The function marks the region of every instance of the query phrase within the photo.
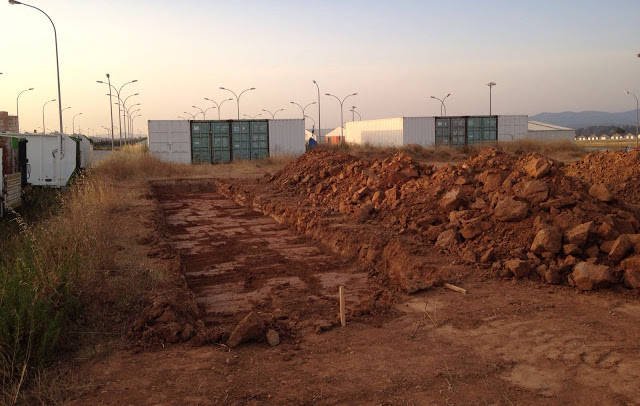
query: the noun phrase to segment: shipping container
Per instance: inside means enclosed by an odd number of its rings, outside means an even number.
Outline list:
[[[245,120],[169,121],[149,120],[149,137],[150,153],[165,161],[187,163],[227,163],[233,161],[265,159],[269,156],[286,155],[302,155],[305,151],[305,145],[304,122],[301,118],[294,120]],[[171,152],[176,144],[181,144],[180,150],[188,150],[189,160],[185,160],[182,155],[175,156]],[[186,138],[184,133],[185,125],[187,131]],[[184,139],[189,144],[184,146]]]
[[[148,120],[149,140],[149,153],[165,162],[183,163],[187,164],[192,162],[190,122],[186,120]]]

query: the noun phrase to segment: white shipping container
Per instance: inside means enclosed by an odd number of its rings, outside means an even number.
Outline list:
[[[298,156],[305,153],[305,128],[303,119],[279,119],[274,120],[268,120],[269,130],[269,156],[289,155]]]
[[[83,135],[76,135],[79,144],[80,154],[80,169],[86,170],[91,163],[93,151],[93,147],[91,143],[87,137]]]
[[[425,147],[430,147],[435,146],[435,117],[405,117],[403,120],[403,141],[404,145],[416,144]]]
[[[76,168],[76,142],[66,135],[62,135],[62,139],[63,155],[60,154],[60,142],[59,135],[48,135],[23,135],[27,142],[27,182],[34,186],[42,186],[61,187],[66,185]]]
[[[527,138],[527,131],[528,115],[498,115],[498,141],[512,141]]]
[[[184,163],[191,164],[191,147],[190,122],[186,120],[148,120],[149,148],[149,153],[154,156],[165,162]]]

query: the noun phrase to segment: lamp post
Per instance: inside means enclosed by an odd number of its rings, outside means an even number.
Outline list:
[[[262,109],[263,112],[265,112],[269,113],[272,117],[272,119],[275,119],[275,116],[278,112],[283,111],[284,111],[284,109],[280,109],[274,112],[273,113],[265,109]]]
[[[188,120],[189,119],[181,116],[179,116],[177,117],[184,120]]]
[[[336,98],[340,104],[341,110],[341,141],[343,142],[345,141],[344,136],[344,128],[343,123],[344,125],[343,110],[343,105],[347,98],[358,95],[357,94],[357,93],[350,94],[344,97],[342,100],[338,97],[332,94],[326,93],[326,96],[330,96]]]
[[[319,86],[316,80],[313,80],[313,82],[316,86],[317,87],[318,101],[317,100],[318,108],[318,129],[319,133],[317,134],[321,135],[321,96]]]
[[[75,118],[78,116],[83,114],[84,113],[79,113],[75,115],[74,115],[72,119],[72,133],[75,134]]]
[[[54,33],[54,38],[56,54],[57,78],[58,93],[59,111],[59,122],[60,144],[60,152],[61,156],[63,155],[62,140],[63,126],[62,109],[61,90],[60,79],[59,58],[58,54],[57,31],[55,25],[50,17],[42,10],[34,6],[15,0],[9,0],[10,5],[23,5],[37,10],[44,14],[48,18],[51,23],[53,27]]]
[[[22,94],[23,93],[29,91],[34,90],[34,88],[30,88],[25,90],[24,90],[19,93],[16,100],[16,114],[18,118],[18,131],[16,132],[20,133],[20,127],[19,122],[20,124],[19,107],[19,99]]]
[[[127,119],[126,114],[127,108],[126,107],[126,103],[128,99],[132,97],[139,96],[139,93],[137,93],[130,95],[123,100],[125,101],[120,100],[122,104],[122,107],[124,111],[123,113],[124,127],[125,132],[124,133],[125,143],[126,143],[128,127],[129,127],[126,122]]]
[[[351,109],[352,115],[352,121],[355,121],[355,114],[357,114],[359,118],[360,122],[362,119],[360,113],[356,111],[356,106],[352,106],[352,111]]]
[[[184,111],[183,113],[187,114],[187,115],[191,116],[192,120],[195,120],[195,116],[192,114],[188,112]]]
[[[140,112],[142,110],[139,108],[133,111],[129,112],[128,111],[129,121],[129,127],[128,131],[131,135],[133,132],[133,127],[132,116],[136,113]],[[133,106],[132,106],[130,107],[135,107]]]
[[[239,120],[240,116],[240,109],[239,105],[240,101],[240,96],[241,98],[242,94],[248,91],[255,90],[255,88],[250,88],[243,91],[238,95],[233,91],[229,89],[222,87],[219,88],[222,90],[226,90],[230,92],[236,97],[237,103],[237,117]]]
[[[315,136],[315,121],[313,118],[307,115],[306,114],[305,118],[309,118],[312,122],[313,124],[312,131],[312,135],[316,137],[316,140],[319,141],[319,137]]]
[[[135,118],[142,116],[139,114],[137,115],[136,115],[132,117],[131,118],[131,134],[135,135],[134,132],[134,125],[133,125]]]
[[[52,99],[44,103],[42,111],[43,111],[43,134],[46,133],[45,118],[45,106],[50,103],[56,101],[56,99]]]
[[[494,82],[490,82],[486,85],[490,88],[490,101],[489,105],[490,109],[490,117],[492,114],[492,87],[496,86],[496,83]]]
[[[441,105],[441,117],[443,114],[443,108],[444,110],[444,117],[448,116],[447,115],[446,110],[446,106],[444,102],[451,94],[449,93],[442,99],[438,98],[434,96],[431,96],[432,99],[440,101]]]
[[[258,114],[254,116],[252,116],[245,114],[244,113],[243,117],[246,117],[253,120],[262,115],[261,113]]]
[[[310,106],[316,104],[316,102],[312,102],[303,107],[303,106],[295,102],[291,101],[290,104],[292,104],[296,105],[300,108],[302,113],[303,119],[306,117],[305,112],[306,109]]]
[[[640,115],[639,110],[640,112],[638,97],[633,93],[626,90],[625,89],[625,93],[628,94],[632,95],[636,100],[636,111],[637,115],[636,128],[636,148],[640,147],[639,146],[639,142],[638,138],[639,134],[638,127],[639,129]],[[640,58],[640,53],[639,56]]]
[[[213,107],[210,107],[204,110],[204,115],[206,120],[206,114],[209,110],[216,109],[218,108],[215,106],[211,106]]]
[[[196,109],[200,110],[200,111],[203,115],[203,119],[206,120],[206,114],[204,110],[194,105],[192,107]]]
[[[221,106],[225,103],[223,102],[234,100],[231,98],[223,100],[220,104],[219,102],[219,104],[215,101],[209,98],[203,98],[206,100],[214,103],[216,106],[218,110],[218,120],[222,119],[221,118]]]
[[[121,101],[120,93],[125,86],[132,83],[136,83],[138,80],[134,80],[126,83],[122,85],[119,89],[110,84],[110,78],[109,74],[107,74],[107,78],[109,79],[109,83],[106,83],[102,81],[97,81],[97,83],[105,84],[109,85],[110,89],[113,88],[116,92],[118,99]],[[119,121],[120,141],[120,146],[122,146],[122,131],[121,114],[121,110],[119,105],[118,117]],[[113,135],[112,133],[112,137],[113,139]],[[113,141],[112,139],[112,143],[113,145]],[[111,94],[111,90],[110,91]]]

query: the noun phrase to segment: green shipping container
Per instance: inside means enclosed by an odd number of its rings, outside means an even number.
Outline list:
[[[231,156],[229,122],[216,121],[211,123],[213,127],[213,162],[214,164],[231,162]]]
[[[211,124],[208,122],[192,122],[191,135],[192,159],[192,163],[211,163],[212,152],[211,147]]]

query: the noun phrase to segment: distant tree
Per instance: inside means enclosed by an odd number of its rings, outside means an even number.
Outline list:
[[[626,132],[626,130],[620,127],[618,127],[615,129],[615,133],[618,134],[625,134]]]

